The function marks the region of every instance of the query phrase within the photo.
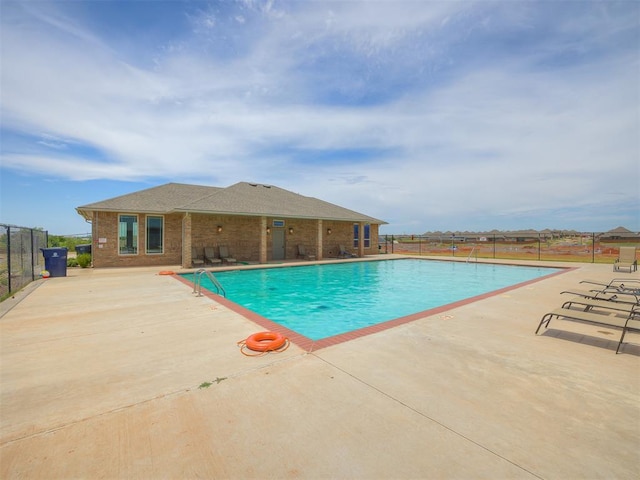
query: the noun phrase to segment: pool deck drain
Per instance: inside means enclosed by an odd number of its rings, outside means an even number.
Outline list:
[[[604,328],[558,320],[541,336],[533,333],[542,314],[560,305],[564,297],[558,293],[586,278],[608,280],[626,275],[611,272],[611,265],[562,264],[574,270],[514,290],[442,311],[366,336],[312,351],[295,344],[283,353],[248,358],[239,352],[237,342],[262,328],[211,297],[194,297],[189,287],[169,277],[156,275],[161,268],[69,270],[69,277],[40,281],[1,305],[5,313],[0,319],[0,478],[578,478],[637,478],[640,474],[640,336],[630,334],[621,354],[615,355],[617,333]]]

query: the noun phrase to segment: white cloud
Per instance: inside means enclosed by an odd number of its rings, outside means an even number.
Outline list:
[[[283,4],[245,1],[229,12],[208,10],[191,17],[192,36],[168,40],[152,53],[155,62],[135,66],[124,59],[143,55],[125,55],[66,13],[30,9],[2,25],[3,128],[34,138],[28,152],[14,144],[3,145],[2,167],[71,179],[197,179],[223,186],[242,180],[262,181],[341,204],[399,224],[421,228],[438,221],[449,225],[482,216],[543,216],[559,207],[627,204],[638,200],[638,48],[615,48],[611,38],[639,27],[625,14],[586,9],[575,19],[567,14],[541,22],[528,6],[499,3],[419,2],[347,2]],[[291,152],[336,152],[329,162],[321,155],[315,165]],[[513,47],[503,37],[520,31],[532,45]],[[223,53],[225,36],[233,33],[234,52]],[[352,158],[348,152],[364,148],[372,158]]]

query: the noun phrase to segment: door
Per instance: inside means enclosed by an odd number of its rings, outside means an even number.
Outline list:
[[[272,228],[272,260],[285,260],[285,230],[282,228]]]

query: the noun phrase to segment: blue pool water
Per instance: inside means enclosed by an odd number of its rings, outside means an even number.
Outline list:
[[[228,299],[270,320],[288,328],[315,341],[469,298],[554,273],[560,269],[408,259],[285,267],[279,268],[216,272],[215,276],[224,288]],[[202,276],[202,287],[217,292],[208,278]]]

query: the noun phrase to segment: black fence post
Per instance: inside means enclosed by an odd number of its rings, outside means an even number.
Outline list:
[[[540,234],[538,234],[538,261],[542,260],[541,259],[541,241]]]
[[[7,263],[8,281],[7,286],[8,284],[8,293],[12,292],[12,278],[11,261],[12,263],[11,254],[11,227],[7,225]]]
[[[36,264],[34,235],[34,230],[32,229],[30,230],[31,256],[31,280],[34,281],[35,279],[35,266]]]

